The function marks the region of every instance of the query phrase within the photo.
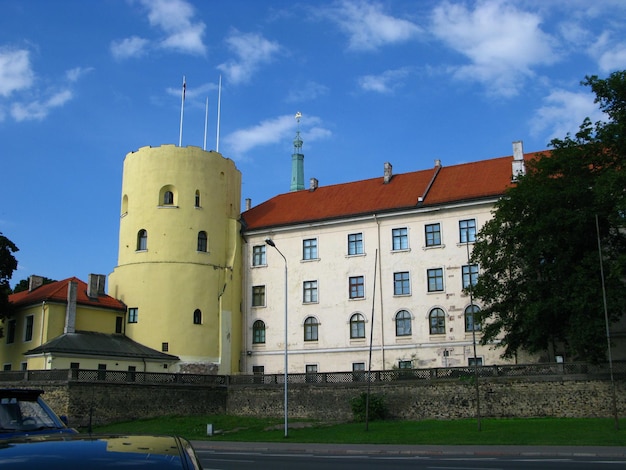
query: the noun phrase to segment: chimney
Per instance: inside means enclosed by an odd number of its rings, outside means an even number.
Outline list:
[[[523,176],[525,173],[525,167],[524,158],[523,145],[522,141],[513,141],[513,151],[512,174],[512,181],[516,181],[519,176]]]
[[[384,166],[384,184],[385,184],[389,183],[392,177],[392,167],[391,163],[385,161]]]
[[[78,283],[75,281],[70,281],[68,284],[67,305],[65,322],[64,333],[75,333],[76,316],[77,296],[77,291]]]
[[[435,167],[437,168],[442,166],[441,161],[440,159],[435,159],[434,164],[435,162]]]
[[[246,198],[245,201],[245,209],[246,211],[250,209],[251,209],[251,198]]]
[[[89,274],[88,278],[87,295],[90,299],[96,298],[100,295],[105,295],[105,290],[106,276],[99,274]]]
[[[315,191],[318,187],[319,183],[317,178],[310,178],[310,182],[309,191]]]
[[[43,285],[43,281],[44,279],[42,276],[32,275],[29,278],[29,288],[28,286],[29,293],[42,285]]]

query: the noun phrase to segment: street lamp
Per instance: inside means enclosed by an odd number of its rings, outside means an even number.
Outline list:
[[[288,286],[287,282],[288,278],[288,271],[286,258],[280,250],[276,246],[271,238],[266,238],[265,243],[275,249],[280,254],[284,261],[284,438],[288,437],[288,314],[287,316],[288,308]]]

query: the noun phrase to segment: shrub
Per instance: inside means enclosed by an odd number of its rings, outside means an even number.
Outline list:
[[[384,396],[380,395],[370,394],[369,399],[369,414],[368,416],[369,420],[384,420],[386,413],[386,405],[384,400]],[[358,397],[352,398],[351,405],[353,416],[355,421],[365,421],[366,417],[367,403],[367,393],[363,392]]]

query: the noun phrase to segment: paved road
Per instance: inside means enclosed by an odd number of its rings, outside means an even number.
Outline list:
[[[288,443],[254,443],[194,441],[194,446],[206,470],[250,469],[255,470],[293,468],[300,470],[326,469],[357,470],[392,469],[396,470],[413,469],[446,469],[450,470],[493,469],[537,469],[566,470],[575,469],[586,470],[595,468],[609,470],[626,467],[626,448],[620,447],[528,446],[435,446],[347,445]]]

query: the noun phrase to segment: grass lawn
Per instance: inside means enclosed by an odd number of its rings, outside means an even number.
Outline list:
[[[476,420],[371,421],[367,426],[362,422],[330,424],[319,422],[294,420],[289,422],[289,436],[284,438],[284,422],[281,418],[272,419],[213,415],[215,416],[167,417],[118,423],[94,428],[92,432],[163,434],[177,434],[192,440],[203,440],[267,442],[354,443],[424,445],[465,445],[469,444],[492,445],[579,445],[626,446],[626,420],[620,420],[620,430],[615,430],[613,419],[542,418],[532,419],[482,419],[480,432]],[[210,437],[206,435],[207,423],[213,424],[214,435]]]

